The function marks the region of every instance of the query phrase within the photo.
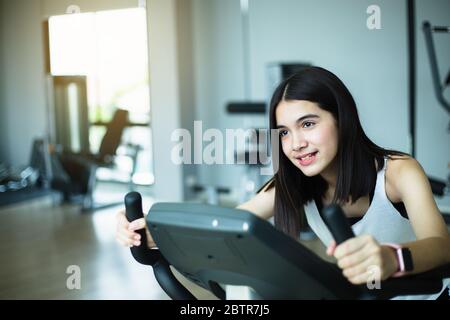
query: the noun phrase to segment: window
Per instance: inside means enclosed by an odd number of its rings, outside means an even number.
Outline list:
[[[105,124],[109,122],[117,108],[128,110],[131,124],[126,130],[122,141],[140,145],[142,149],[137,160],[137,170],[133,177],[134,182],[140,184],[153,184],[151,145],[150,114],[146,12],[144,8],[129,9],[64,15],[50,17],[49,22],[50,69],[53,76],[86,76],[88,114],[89,128],[89,144],[91,152],[96,153],[98,149],[105,130]],[[101,178],[110,178],[122,180],[124,176],[121,172],[131,171],[131,164],[128,158],[119,156],[125,148],[121,147],[118,151],[116,162],[119,171],[107,173],[100,170]]]

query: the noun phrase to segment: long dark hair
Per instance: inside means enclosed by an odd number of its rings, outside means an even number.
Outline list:
[[[368,195],[375,185],[378,170],[382,169],[384,165],[384,158],[393,155],[405,155],[405,153],[393,150],[384,149],[378,146],[367,137],[361,125],[354,100],[350,92],[339,78],[329,71],[319,67],[308,67],[294,74],[280,83],[274,92],[270,104],[270,129],[276,129],[275,111],[280,101],[299,100],[305,100],[317,103],[319,107],[331,113],[335,118],[338,129],[338,148],[336,157],[337,169],[337,178],[335,194],[332,203],[343,203],[351,200],[353,204],[361,197]],[[326,181],[319,175],[307,178],[280,150],[278,162],[278,167],[272,179],[260,189],[267,190],[275,186],[274,221],[277,228],[295,238],[299,236],[300,231],[306,225],[304,207],[307,202],[314,200],[321,200],[328,187]],[[278,137],[278,141],[272,141],[272,143],[281,143]]]

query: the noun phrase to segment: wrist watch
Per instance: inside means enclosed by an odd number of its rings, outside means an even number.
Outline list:
[[[414,268],[413,263],[411,251],[408,248],[400,246],[400,245],[392,243],[386,243],[382,244],[385,245],[395,250],[398,264],[398,268],[397,272],[392,275],[392,277],[398,277],[403,275],[408,272],[413,271]]]

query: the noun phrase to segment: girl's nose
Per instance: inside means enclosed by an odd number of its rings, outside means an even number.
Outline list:
[[[292,143],[292,147],[293,151],[298,151],[307,146],[307,142],[303,135],[301,134],[295,134]]]

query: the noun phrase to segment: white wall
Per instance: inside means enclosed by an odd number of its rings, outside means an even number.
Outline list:
[[[180,121],[181,127],[193,132],[194,122],[197,119],[195,107],[195,81],[193,81],[195,67],[194,63],[193,38],[192,28],[193,22],[192,14],[193,12],[192,8],[193,0],[184,0],[182,1],[177,1],[177,15],[176,19],[178,56],[179,76],[178,80],[179,90]],[[188,184],[197,180],[198,174],[197,166],[193,164],[186,164],[182,166],[182,177],[184,183],[183,194],[184,199],[190,199],[194,196],[194,192]]]
[[[243,116],[230,115],[226,114],[226,104],[231,101],[241,101],[245,98],[244,85],[244,71],[242,37],[242,27],[239,0],[226,1],[218,0],[193,0],[193,29],[194,71],[196,110],[197,119],[203,121],[203,132],[209,128],[217,128],[224,133],[226,128],[242,128],[247,126]],[[236,165],[207,165],[199,166],[199,178],[202,183],[211,185],[233,187],[238,187],[244,167]]]
[[[179,70],[177,51],[176,19],[177,15],[176,0],[148,0],[147,6],[148,17],[150,85],[151,119],[153,138],[153,148],[155,183],[154,187],[156,199],[161,200],[179,201],[183,199],[182,168],[171,161],[171,152],[172,146],[171,135],[174,130],[181,127],[180,118],[180,110],[178,74]]]
[[[3,0],[0,15],[2,33],[1,40],[1,70],[0,75],[2,87],[1,96],[1,110],[0,125],[2,145],[0,156],[0,160],[15,166],[28,164],[33,139],[40,136],[44,136],[46,132],[46,106],[44,81],[45,77],[40,12],[40,1],[21,0],[13,1]]]

